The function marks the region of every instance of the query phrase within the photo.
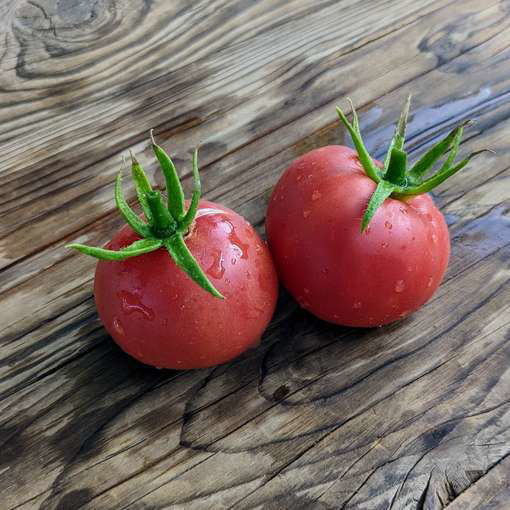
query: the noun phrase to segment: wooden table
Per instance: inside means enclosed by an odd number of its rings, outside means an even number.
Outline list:
[[[0,329],[0,489],[2,509],[268,509],[510,509],[510,119],[510,3],[506,0],[238,1],[111,0],[4,0],[1,4]],[[337,328],[312,318],[282,291],[278,309],[260,347],[228,365],[214,369],[180,372],[151,369],[132,360],[116,347],[99,322],[92,297],[94,260],[63,248],[71,240],[101,245],[123,223],[113,206],[113,184],[123,154],[133,149],[156,182],[162,183],[148,144],[149,128],[174,157],[189,192],[192,149],[199,144],[204,195],[238,210],[262,232],[268,193],[288,163],[311,148],[332,143],[350,143],[335,114],[336,103],[348,109],[347,95],[359,106],[363,133],[374,157],[382,158],[403,102],[410,91],[415,95],[407,142],[413,156],[466,118],[477,120],[467,130],[461,153],[491,148],[433,194],[449,222],[453,248],[448,274],[438,292],[424,308],[399,324],[372,330]],[[134,190],[125,182],[127,197],[134,203]]]

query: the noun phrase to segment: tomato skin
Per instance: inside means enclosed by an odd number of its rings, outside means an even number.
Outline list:
[[[450,251],[450,241],[446,222],[428,194],[411,197],[405,200],[387,199],[374,216],[365,232],[360,232],[361,219],[376,185],[365,173],[354,150],[341,146],[327,146],[309,152],[292,163],[282,176],[273,191],[267,212],[266,225],[268,240],[279,276],[283,284],[305,309],[324,320],[341,325],[367,327],[387,324],[406,316],[422,306],[432,295],[439,285],[447,268]]]
[[[213,366],[233,359],[248,348],[256,345],[273,314],[278,294],[278,281],[269,250],[249,223],[233,211],[220,205],[202,200],[190,234],[186,238],[186,244],[215,287],[225,296],[224,301],[212,296],[189,278],[175,263],[165,249],[119,261],[100,260],[96,267],[94,291],[97,309],[105,328],[121,348],[139,361],[161,368],[186,369]],[[117,250],[140,238],[129,226],[124,226],[114,237],[106,248]]]

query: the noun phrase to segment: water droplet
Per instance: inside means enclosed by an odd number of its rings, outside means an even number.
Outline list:
[[[426,286],[430,288],[432,285],[433,281],[433,277],[429,277],[427,284],[428,285]]]
[[[437,243],[437,235],[433,233],[432,232],[431,238],[433,242],[433,243]]]
[[[388,221],[385,221],[384,226],[390,230],[392,229],[392,223]]]
[[[223,222],[227,232],[227,236],[233,247],[235,252],[241,257],[239,258],[248,259],[248,249],[249,245],[247,243],[243,243],[238,236],[235,229],[234,225],[228,220],[224,220]]]
[[[119,295],[121,299],[121,306],[123,311],[128,315],[134,313],[138,313],[142,315],[149,320],[154,320],[154,312],[149,308],[142,303],[138,296],[129,292],[125,291],[121,291]]]
[[[353,308],[356,309],[360,309],[362,307],[362,303],[359,301],[355,302],[354,301]]]
[[[283,194],[280,194],[279,199],[281,201],[283,201],[285,198]]]
[[[303,178],[303,176],[304,175],[300,174],[296,177],[296,181],[298,182],[302,180]]]
[[[333,318],[336,320],[340,319],[339,318],[339,315],[337,314],[333,314]]]
[[[412,266],[408,266],[407,269],[408,272],[412,272],[413,270]]]
[[[213,250],[213,260],[210,266],[206,272],[211,276],[216,279],[221,279],[223,276],[225,271],[223,255],[220,250],[216,249],[217,250]]]
[[[403,292],[405,288],[405,284],[404,280],[398,280],[395,284],[395,292],[399,293]]]
[[[113,327],[116,333],[120,335],[124,335],[124,329],[118,317],[115,317],[113,320]]]
[[[318,190],[314,190],[312,194],[312,201],[315,201],[321,198],[322,195],[321,194]]]
[[[406,208],[400,207],[399,209],[402,214],[408,214],[408,210]]]
[[[384,242],[380,245],[384,248],[388,248],[389,247],[389,243],[388,242]]]
[[[309,210],[304,210],[303,213],[303,217],[306,218],[310,215],[311,211]]]
[[[305,294],[309,294],[310,290],[307,288],[305,288],[303,289]]]
[[[329,269],[325,267],[326,268],[322,268],[321,271],[323,274],[327,274],[329,273]]]
[[[263,249],[261,245],[257,244],[255,247],[255,251],[258,253],[260,253]]]

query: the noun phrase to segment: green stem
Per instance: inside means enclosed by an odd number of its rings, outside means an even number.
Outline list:
[[[395,147],[391,151],[387,170],[383,178],[390,183],[399,186],[403,186],[406,182],[407,154],[403,151]]]
[[[115,189],[115,202],[124,219],[142,239],[134,241],[131,245],[116,251],[103,248],[86,246],[79,243],[72,243],[67,246],[99,259],[120,261],[159,249],[163,245],[175,263],[206,291],[218,298],[224,298],[209,280],[186,245],[183,235],[187,234],[199,208],[201,186],[198,168],[198,153],[195,149],[193,156],[193,166],[194,188],[190,205],[186,213],[184,213],[184,197],[179,177],[171,160],[161,147],[156,145],[151,130],[151,142],[165,178],[168,195],[168,202],[167,206],[162,202],[160,190],[153,190],[146,175],[137,159],[132,154],[132,175],[138,199],[148,223],[144,222],[129,206],[123,196],[122,190],[121,173],[117,177]]]
[[[369,202],[361,223],[361,231],[365,230],[378,209],[389,196],[399,199],[428,192],[465,167],[472,158],[485,150],[472,153],[459,163],[455,165],[455,159],[458,153],[464,128],[470,121],[465,122],[453,130],[423,155],[409,171],[407,167],[407,155],[404,149],[405,136],[410,105],[411,96],[409,96],[402,111],[387,153],[384,164],[384,174],[374,165],[373,161],[364,144],[359,131],[359,121],[353,105],[350,101],[353,113],[353,124],[351,125],[340,108],[336,108],[341,121],[350,133],[361,163],[367,176],[378,184]],[[432,177],[424,178],[433,165],[451,148],[450,153],[441,167]]]
[[[147,202],[153,219],[153,223],[152,230],[156,237],[163,238],[167,237],[175,233],[177,224],[166,207],[162,203],[160,191],[151,191],[146,193]]]

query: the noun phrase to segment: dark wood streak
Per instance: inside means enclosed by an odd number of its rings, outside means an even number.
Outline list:
[[[71,509],[247,508],[292,509],[306,508],[441,509],[506,508],[509,498],[510,418],[509,379],[510,284],[509,153],[508,2],[379,0],[374,2],[297,0],[267,2],[102,0],[87,3],[11,0],[0,7],[4,35],[0,61],[2,170],[0,174],[0,489],[4,508]],[[353,330],[324,324],[302,311],[284,291],[261,346],[222,368],[180,373],[153,370],[135,363],[114,346],[99,322],[91,296],[94,261],[63,249],[72,238],[93,244],[103,243],[122,222],[113,208],[112,189],[122,152],[137,151],[153,180],[162,185],[147,144],[147,130],[153,126],[159,141],[172,152],[189,190],[191,150],[199,144],[205,196],[236,208],[262,231],[268,192],[287,163],[313,147],[347,140],[335,117],[333,106],[349,94],[360,108],[362,128],[373,156],[382,158],[402,102],[410,90],[415,96],[407,140],[413,157],[468,117],[477,121],[466,130],[462,153],[490,146],[497,154],[484,154],[433,194],[449,222],[453,249],[448,275],[434,298],[414,316],[380,330]],[[134,191],[126,181],[127,198],[133,203]]]

